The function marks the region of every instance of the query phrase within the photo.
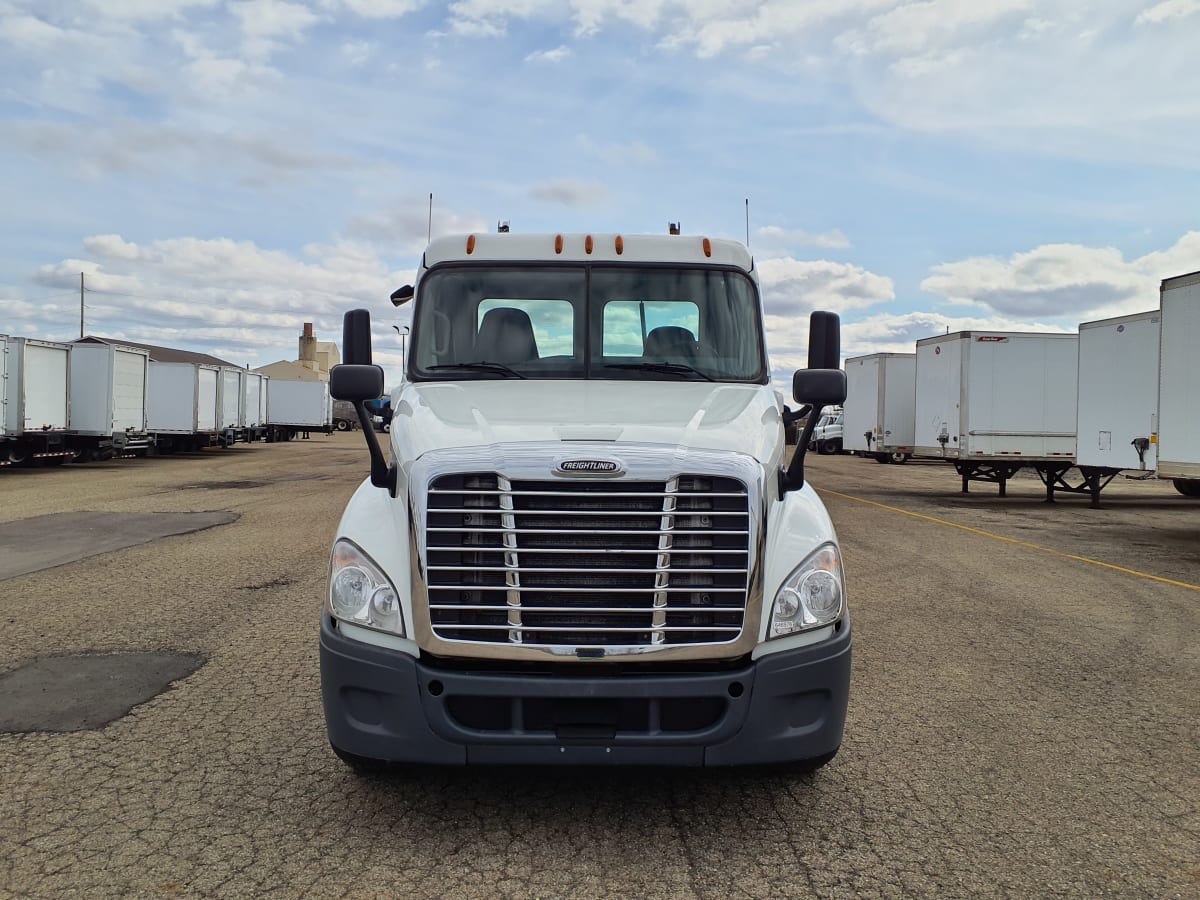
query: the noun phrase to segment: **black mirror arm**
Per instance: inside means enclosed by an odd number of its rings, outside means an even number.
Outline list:
[[[359,400],[354,403],[369,451],[371,466],[371,474],[370,479],[373,486],[387,489],[392,497],[396,497],[397,479],[397,471],[395,465],[389,466],[384,456],[375,431],[371,416],[366,407],[365,401]]]
[[[793,410],[785,406],[782,418],[785,425],[790,425],[808,415],[812,408],[810,405],[806,405],[797,410]]]
[[[781,497],[788,492],[801,489],[804,485],[804,460],[811,437],[824,406],[822,403],[804,407],[808,411],[809,417],[799,438],[791,460],[788,466],[780,470],[779,479],[779,489]]]

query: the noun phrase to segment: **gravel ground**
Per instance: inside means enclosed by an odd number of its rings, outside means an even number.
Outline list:
[[[0,472],[0,524],[61,512],[230,512],[237,520],[0,580],[0,675],[39,657],[84,652],[183,652],[204,657],[197,671],[99,731],[0,734],[0,896],[636,896],[641,897],[1200,896],[1200,615],[1200,507],[1159,482],[1114,482],[1100,511],[1073,497],[1048,507],[1037,480],[1017,478],[1003,500],[989,484],[962,496],[953,470],[941,463],[886,466],[848,457],[810,458],[810,476],[835,518],[847,562],[856,641],[851,706],[842,753],[820,773],[671,771],[423,770],[367,780],[353,775],[328,750],[320,707],[316,633],[329,547],[341,509],[367,470],[361,435],[337,435],[191,456]]]

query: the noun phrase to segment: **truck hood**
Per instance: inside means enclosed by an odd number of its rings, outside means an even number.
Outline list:
[[[777,464],[783,446],[780,408],[770,386],[697,382],[579,380],[496,380],[460,382],[406,383],[393,397],[392,441],[400,459],[415,460],[429,450],[526,442],[590,441],[657,444],[685,448],[745,453],[766,464]]]

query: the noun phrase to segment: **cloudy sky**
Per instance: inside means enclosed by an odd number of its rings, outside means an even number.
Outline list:
[[[79,272],[85,272],[87,332],[210,352],[246,365],[293,357],[302,322],[314,321],[320,338],[338,339],[343,310],[364,305],[374,313],[378,359],[399,369],[398,317],[386,295],[410,279],[426,237],[431,192],[433,233],[494,229],[501,218],[520,231],[661,232],[678,220],[686,233],[745,238],[748,198],[751,248],[761,267],[773,365],[779,373],[802,363],[808,311],[823,307],[843,314],[845,355],[911,348],[917,338],[963,328],[1074,330],[1079,322],[1154,308],[1159,279],[1200,269],[1200,0],[321,0],[0,0],[0,332],[54,340],[79,336]]]

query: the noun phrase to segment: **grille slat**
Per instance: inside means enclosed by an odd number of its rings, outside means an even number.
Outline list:
[[[728,643],[738,638],[744,623],[750,560],[749,499],[744,484],[729,477],[684,474],[665,481],[576,482],[508,480],[496,473],[474,473],[438,477],[429,488],[426,526],[428,535],[429,607],[434,634],[443,640],[542,646],[643,646]]]

